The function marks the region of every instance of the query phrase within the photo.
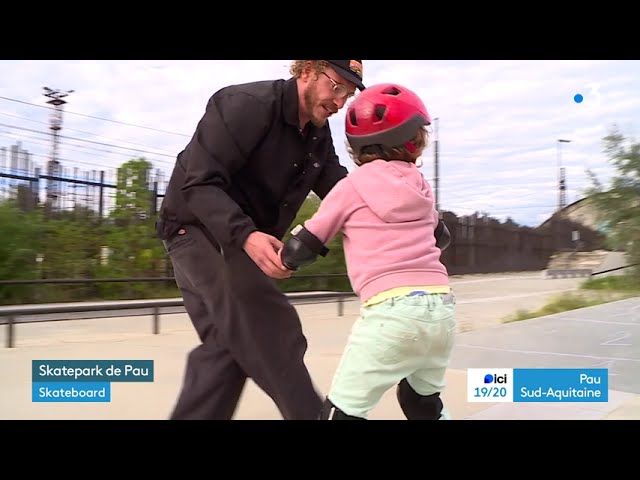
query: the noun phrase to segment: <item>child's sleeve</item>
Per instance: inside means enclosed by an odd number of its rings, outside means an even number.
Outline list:
[[[304,227],[311,233],[315,235],[322,243],[326,245],[336,236],[356,207],[356,194],[347,176],[335,185],[321,202],[319,207],[315,214],[304,223]]]

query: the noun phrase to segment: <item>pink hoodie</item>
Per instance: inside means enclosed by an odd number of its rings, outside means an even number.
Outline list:
[[[414,163],[400,161],[375,160],[360,167],[336,184],[322,202],[314,216],[303,225],[326,245],[342,230],[344,238],[344,248],[348,274],[353,288],[362,302],[383,291],[396,287],[413,286],[448,285],[448,272],[440,260],[441,250],[435,246],[434,230],[438,222],[438,214],[435,210],[432,189]]]

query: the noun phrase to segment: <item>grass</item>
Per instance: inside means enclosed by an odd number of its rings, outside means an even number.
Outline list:
[[[511,316],[506,318],[502,323],[507,323],[549,315],[624,299],[640,296],[640,280],[630,275],[616,275],[600,278],[590,278],[581,284],[578,291],[571,293],[564,293],[554,298],[550,302],[539,309],[531,311],[519,309]]]
[[[582,289],[589,290],[602,290],[625,291],[629,291],[637,293],[640,292],[640,278],[627,275],[616,275],[602,278],[593,278],[585,281],[581,286]]]

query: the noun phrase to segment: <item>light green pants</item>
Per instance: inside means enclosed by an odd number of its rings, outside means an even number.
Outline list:
[[[377,405],[384,393],[405,378],[413,389],[420,395],[429,395],[445,390],[445,374],[454,342],[456,325],[455,314],[455,295],[451,294],[427,294],[397,297],[361,309],[360,315],[353,325],[348,342],[334,376],[328,397],[334,405],[348,415],[366,418],[371,410]],[[445,407],[441,419],[448,419],[448,414]]]

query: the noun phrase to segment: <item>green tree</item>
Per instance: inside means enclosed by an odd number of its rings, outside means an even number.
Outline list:
[[[168,275],[166,253],[155,233],[154,203],[156,194],[149,189],[151,163],[143,158],[136,158],[122,164],[118,171],[118,177],[115,208],[103,222],[98,217],[97,212],[85,206],[77,205],[71,210],[48,211],[33,198],[27,186],[14,192],[9,200],[0,200],[0,230],[3,240],[0,244],[0,280],[25,280],[75,278],[104,278],[153,277]],[[16,285],[0,286],[0,303],[13,303],[80,301],[96,299],[145,298],[161,296],[176,296],[175,287],[156,283],[138,283],[118,282],[93,284]]]
[[[0,229],[2,240],[0,244],[0,280],[34,280],[41,277],[39,257],[44,247],[43,237],[41,233],[42,217],[38,212],[32,212],[26,213],[21,210],[16,199],[0,200]],[[22,303],[22,299],[31,297],[34,290],[32,286],[23,286],[9,285],[0,287],[0,303]]]
[[[616,169],[609,188],[605,188],[593,172],[587,171],[592,180],[592,185],[586,192],[590,202],[598,212],[599,220],[608,234],[608,246],[613,249],[626,251],[632,263],[636,264],[640,263],[640,144],[624,136],[615,125],[604,139],[604,150],[610,161]],[[636,268],[634,274],[640,276],[640,269]]]
[[[155,233],[155,217],[151,215],[155,195],[150,186],[151,163],[142,157],[125,162],[118,170],[115,207],[110,216],[110,222],[104,229],[104,234],[100,248],[102,254],[96,269],[96,276],[100,278],[153,277],[162,275],[166,254],[162,245]],[[157,284],[149,283],[126,284],[120,283],[99,284],[100,296],[111,298],[115,296],[130,298],[137,298],[155,296],[153,292],[159,292]]]
[[[153,193],[151,190],[149,181],[152,164],[144,158],[138,158],[127,161],[118,168],[117,175],[117,188],[115,202],[115,208],[111,215],[118,224],[128,224],[146,220],[150,217],[150,213],[153,199]]]

